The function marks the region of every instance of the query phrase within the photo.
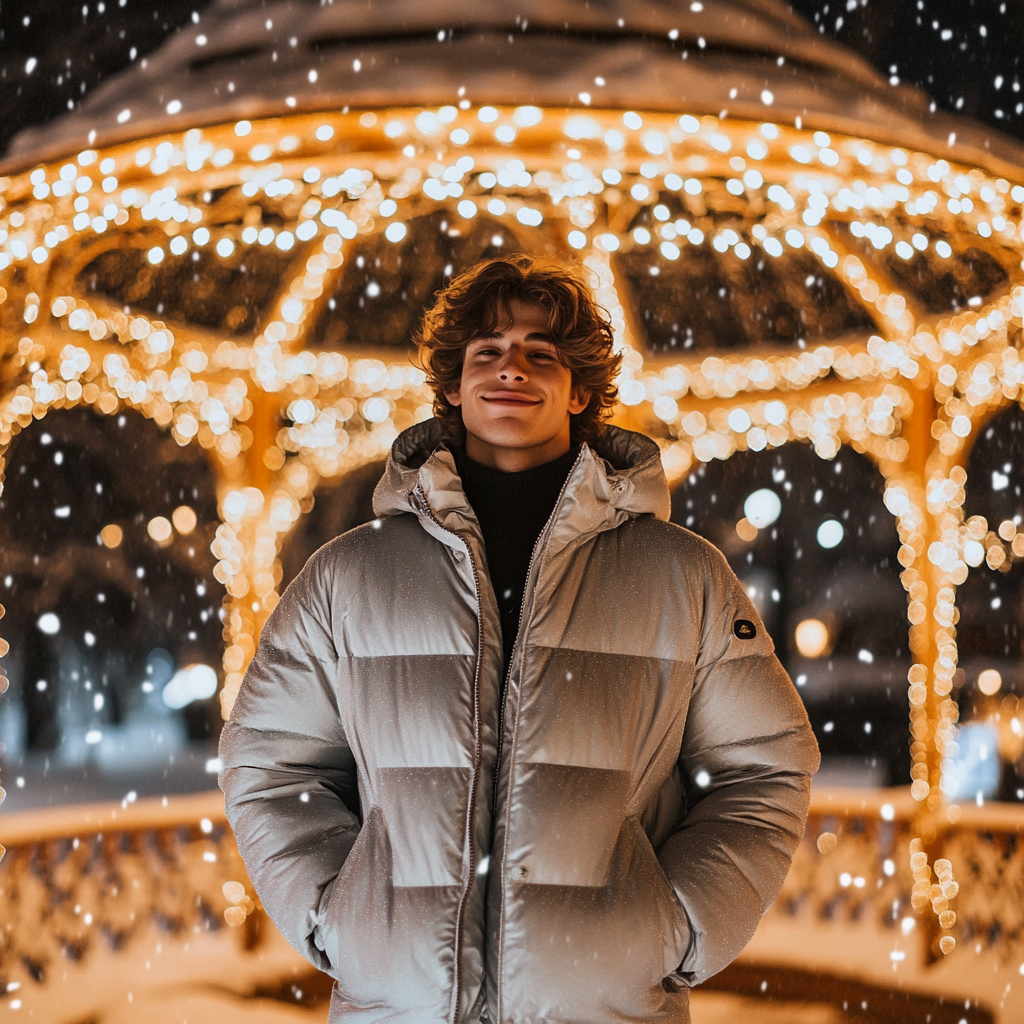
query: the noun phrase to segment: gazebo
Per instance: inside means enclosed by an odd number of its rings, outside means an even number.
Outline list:
[[[811,450],[826,476],[842,451],[878,484],[879,514],[891,528],[893,577],[905,602],[894,620],[904,642],[893,687],[909,711],[910,801],[903,810],[912,857],[900,870],[920,911],[934,909],[928,948],[955,948],[950,862],[935,855],[968,809],[948,782],[956,757],[956,699],[987,672],[979,692],[1014,700],[1001,706],[1003,732],[1021,733],[1014,694],[1019,649],[958,651],[958,588],[1024,560],[1024,533],[1012,502],[1011,472],[993,446],[973,447],[994,416],[1016,416],[1024,365],[1018,356],[1024,314],[1024,149],[964,119],[930,110],[927,99],[910,88],[893,84],[772,0],[263,3],[221,0],[158,51],[99,88],[76,112],[18,136],[0,171],[0,445],[17,449],[19,431],[41,430],[52,411],[87,407],[107,418],[133,410],[181,446],[212,488],[207,552],[196,548],[196,510],[203,501],[158,496],[133,521],[105,523],[98,546],[116,562],[135,528],[137,550],[168,556],[190,545],[225,591],[217,691],[226,718],[287,570],[289,537],[322,544],[325,526],[305,531],[303,516],[371,473],[401,429],[432,413],[421,370],[411,360],[410,331],[443,280],[481,258],[508,250],[572,253],[589,271],[625,355],[617,422],[648,433],[660,443],[681,521],[687,497],[734,458],[771,476],[758,494],[786,480],[785,465],[770,453]],[[779,644],[813,686],[837,641],[833,621],[794,609],[777,617]],[[718,508],[717,538],[738,566],[775,541],[771,498]],[[818,541],[855,536],[858,526],[835,509]],[[10,619],[15,649],[35,628],[42,606]],[[878,651],[850,648],[857,672],[870,676]],[[146,461],[123,469],[145,478]]]

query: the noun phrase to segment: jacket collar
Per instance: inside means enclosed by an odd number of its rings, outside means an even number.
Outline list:
[[[562,548],[573,539],[618,526],[631,517],[647,513],[668,521],[670,510],[670,495],[657,444],[643,434],[608,425],[593,446],[584,443],[568,478],[548,548]],[[451,440],[438,419],[432,418],[404,430],[393,444],[385,472],[374,493],[373,508],[378,518],[409,512],[417,515],[428,531],[451,543],[433,528],[437,524],[445,531],[479,533],[478,523],[464,493],[450,448]]]

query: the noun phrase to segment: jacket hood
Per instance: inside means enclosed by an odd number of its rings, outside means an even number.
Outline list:
[[[667,522],[670,512],[670,495],[657,444],[645,435],[608,424],[593,445],[584,442],[566,484],[560,521],[570,520],[575,533],[589,533],[614,527],[632,516],[649,513]],[[421,506],[425,499],[434,518],[445,530],[457,532],[476,525],[476,519],[462,489],[451,448],[456,442],[436,417],[403,430],[393,444],[383,477],[374,491],[373,504],[375,515],[385,517],[410,512],[424,519],[428,512]]]

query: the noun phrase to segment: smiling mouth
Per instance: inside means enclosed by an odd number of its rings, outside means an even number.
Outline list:
[[[511,392],[501,392],[483,396],[484,401],[500,404],[519,405],[532,405],[539,404],[540,400],[524,394]]]

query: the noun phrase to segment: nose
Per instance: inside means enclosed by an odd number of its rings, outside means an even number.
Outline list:
[[[526,358],[513,347],[506,352],[499,365],[498,372],[499,379],[504,383],[519,382],[525,382],[528,378]]]

